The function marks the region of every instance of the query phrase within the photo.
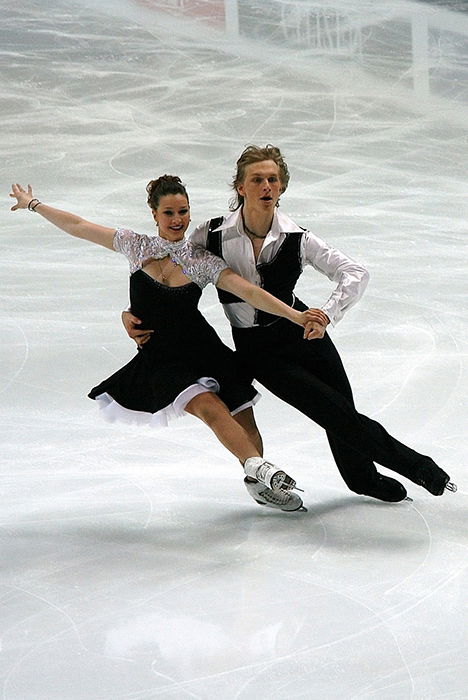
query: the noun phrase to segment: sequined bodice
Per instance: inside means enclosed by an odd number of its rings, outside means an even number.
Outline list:
[[[150,341],[143,345],[144,356],[149,353],[151,357],[180,355],[192,351],[204,352],[211,342],[220,343],[215,332],[197,309],[203,287],[210,283],[215,284],[221,271],[229,267],[222,259],[202,249],[197,248],[185,239],[172,243],[158,236],[145,236],[126,229],[118,229],[114,236],[114,249],[126,255],[130,266],[130,298],[132,313],[142,320],[141,328],[154,330]],[[172,287],[164,285],[153,278],[142,269],[149,259],[161,259],[168,256],[181,267],[187,278],[187,285]]]

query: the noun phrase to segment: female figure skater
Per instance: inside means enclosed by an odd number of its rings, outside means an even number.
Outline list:
[[[157,236],[142,235],[126,229],[114,229],[91,223],[74,214],[53,208],[34,198],[31,186],[26,189],[14,183],[10,195],[18,200],[11,210],[26,209],[36,212],[67,233],[122,253],[129,259],[131,307],[153,334],[130,362],[92,390],[88,396],[101,402],[108,417],[134,421],[140,419],[153,424],[167,424],[168,418],[189,413],[199,418],[208,425],[222,444],[241,461],[250,484],[249,492],[260,504],[288,511],[303,509],[302,499],[293,492],[295,481],[282,470],[262,458],[261,438],[254,420],[252,406],[258,398],[257,392],[242,376],[232,350],[225,346],[197,308],[202,289],[210,282],[226,292],[233,293],[263,311],[281,316],[304,327],[304,337],[313,338],[324,333],[313,312],[295,310],[236,274],[218,257],[206,251],[197,250],[183,237],[190,221],[189,199],[185,188],[178,177],[165,175],[147,185],[148,202],[158,229]]]

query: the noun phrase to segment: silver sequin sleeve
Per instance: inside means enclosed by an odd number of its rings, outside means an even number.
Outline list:
[[[210,283],[216,285],[221,272],[229,267],[226,262],[217,256],[201,248],[193,246],[189,241],[185,241],[183,246],[177,251],[172,252],[173,257],[178,261],[186,275],[202,289]]]
[[[118,252],[123,254],[128,259],[131,274],[142,267],[145,261],[151,258],[163,258],[168,254],[159,242],[159,237],[140,234],[128,229],[117,229],[114,235],[113,243],[114,249]]]

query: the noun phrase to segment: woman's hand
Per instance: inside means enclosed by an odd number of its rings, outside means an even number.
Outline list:
[[[143,346],[150,338],[154,330],[144,330],[139,327],[141,320],[128,311],[123,311],[121,315],[122,322],[129,337],[133,339],[139,347]]]
[[[34,199],[31,185],[28,185],[27,191],[20,185],[17,183],[12,185],[12,192],[8,195],[13,198],[16,198],[17,202],[14,206],[11,207],[11,211],[15,211],[18,209],[27,209],[29,202]]]
[[[308,308],[305,312],[308,316],[309,320],[317,322],[326,327],[330,323],[330,319],[328,317],[321,309],[317,308]]]

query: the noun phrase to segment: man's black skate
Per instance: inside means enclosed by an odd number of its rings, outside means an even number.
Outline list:
[[[401,483],[394,479],[377,473],[370,484],[366,487],[364,491],[360,492],[363,495],[369,496],[386,502],[399,502],[407,498],[407,491]]]
[[[416,464],[414,475],[410,477],[413,482],[421,486],[435,496],[439,496],[443,494],[446,489],[453,492],[457,491],[457,486],[451,481],[449,475],[439,467],[435,463],[431,458],[426,457]]]

